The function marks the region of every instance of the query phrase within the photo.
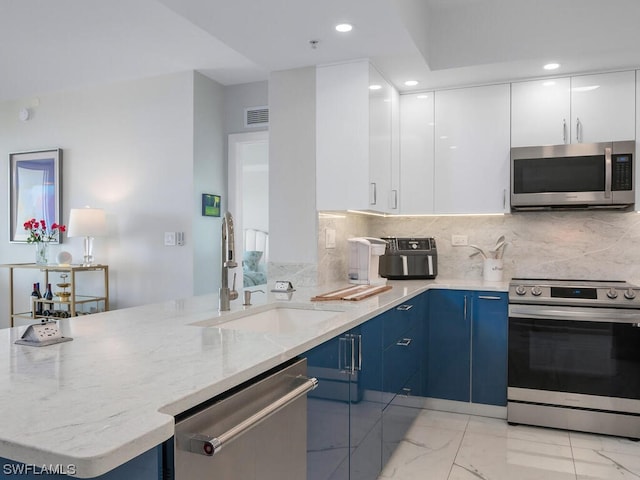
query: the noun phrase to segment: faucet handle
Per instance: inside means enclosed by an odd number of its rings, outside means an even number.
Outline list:
[[[237,290],[236,289],[236,273],[234,273],[233,278],[232,287],[230,292],[229,295],[230,300],[234,300],[238,298],[239,294]]]

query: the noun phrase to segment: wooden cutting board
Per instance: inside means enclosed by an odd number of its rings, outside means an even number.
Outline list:
[[[376,286],[366,285],[357,285],[355,286],[345,287],[341,289],[330,292],[312,297],[310,301],[322,301],[341,300],[356,301],[364,299],[391,289],[393,287],[389,285],[380,285]]]

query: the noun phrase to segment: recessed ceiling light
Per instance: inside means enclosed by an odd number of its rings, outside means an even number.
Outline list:
[[[404,85],[409,86],[414,86],[418,85],[419,82],[415,80],[409,80],[404,82]]]
[[[560,64],[556,63],[549,63],[545,65],[542,67],[546,70],[554,70],[559,68],[560,66]]]
[[[353,28],[352,24],[344,23],[342,24],[340,24],[336,25],[335,29],[339,32],[343,33],[350,32]]]
[[[382,88],[382,86],[378,84],[373,84],[369,86],[370,91],[371,90],[378,90]]]

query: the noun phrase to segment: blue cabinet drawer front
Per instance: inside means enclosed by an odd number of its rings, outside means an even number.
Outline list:
[[[383,383],[383,391],[395,393],[401,390],[408,380],[419,368],[419,346],[418,329],[412,329],[407,332],[396,340],[392,345],[386,348],[383,354],[384,358]]]
[[[420,321],[421,317],[417,300],[413,300],[398,306],[384,314],[383,335],[383,342],[385,348],[394,344],[400,336],[412,328]]]

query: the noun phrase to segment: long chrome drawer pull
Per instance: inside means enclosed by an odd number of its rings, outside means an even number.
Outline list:
[[[257,412],[220,435],[216,437],[200,434],[195,434],[189,437],[189,449],[191,452],[207,456],[212,456],[219,452],[222,448],[260,423],[269,417],[307,393],[316,388],[319,381],[315,378],[299,377],[305,379],[305,382],[290,391],[272,403]]]
[[[396,344],[398,346],[408,346],[411,344],[412,340],[411,338],[403,338],[403,339],[398,341]]]
[[[501,300],[501,297],[499,296],[493,296],[483,295],[479,295],[478,298],[484,300]]]

